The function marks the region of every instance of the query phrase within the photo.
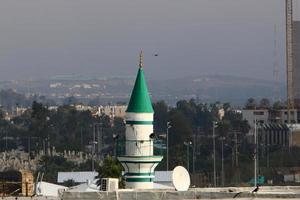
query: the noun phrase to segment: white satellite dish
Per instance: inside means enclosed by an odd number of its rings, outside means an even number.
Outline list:
[[[189,189],[190,183],[190,177],[189,173],[185,168],[181,166],[176,166],[178,167],[175,167],[172,173],[172,182],[174,186],[177,191],[187,191]]]

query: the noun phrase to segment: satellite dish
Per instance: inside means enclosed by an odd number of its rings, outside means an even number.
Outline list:
[[[172,182],[174,186],[177,191],[187,191],[189,189],[190,183],[190,177],[189,173],[185,168],[181,166],[176,166],[178,167],[175,167],[172,173]]]

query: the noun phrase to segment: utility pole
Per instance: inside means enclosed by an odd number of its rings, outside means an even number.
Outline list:
[[[170,122],[167,122],[166,138],[166,144],[167,142],[166,147],[166,152],[167,150],[166,155],[166,166],[168,172],[169,169],[169,128],[173,127],[170,125]]]
[[[30,156],[31,150],[31,146],[30,135],[28,138],[28,159],[29,169],[31,167],[30,164],[31,157]]]
[[[99,128],[98,124],[95,124],[96,128],[94,129],[96,129],[97,137],[97,146],[96,157],[98,160],[101,155],[101,151],[102,137],[100,135],[100,131],[102,130],[99,131],[100,128]]]
[[[216,154],[215,156],[216,151],[215,136],[215,131],[216,123],[217,122],[213,121],[213,161],[214,173],[213,171],[214,177],[214,186],[215,188],[217,184],[216,181]]]
[[[224,171],[224,139],[226,138],[222,138],[221,141],[221,153],[222,159],[221,157],[222,163],[222,168],[221,166],[222,174],[222,185],[224,188],[224,181],[225,183],[224,178],[225,180]]]
[[[193,149],[193,154],[192,158],[193,160],[192,161],[193,173],[195,173],[195,158],[196,144],[196,136],[194,133],[193,142],[193,147],[192,151]]]
[[[187,145],[187,167],[188,173],[190,171],[189,162],[189,142]]]
[[[269,153],[269,146],[271,145],[267,144],[267,168],[271,167],[270,166]]]
[[[278,50],[279,50],[278,46],[277,37],[277,27],[275,23],[274,28],[274,64],[273,62],[274,67],[273,71],[274,81],[274,93],[273,102],[279,101],[280,99],[280,89],[279,72],[279,55]]]
[[[254,141],[255,145],[254,152],[254,186],[257,187],[257,121],[255,117],[254,132]]]
[[[82,153],[84,151],[83,144],[83,136],[82,131],[82,127],[81,125],[80,132],[80,139],[81,149]]]
[[[7,130],[3,130],[5,131],[5,152],[8,151],[8,139],[7,136],[8,138]]]
[[[186,142],[184,142],[184,144],[187,148],[187,169],[188,173],[190,171],[189,168],[190,170],[189,161],[189,148],[191,144],[192,146],[192,142],[190,141]]]
[[[235,158],[236,166],[237,168],[239,164],[238,163],[238,144],[237,131],[233,132],[235,133]]]
[[[92,146],[93,144],[92,153],[92,171],[95,171],[95,150],[96,146],[95,135],[95,123],[93,126],[93,139]]]

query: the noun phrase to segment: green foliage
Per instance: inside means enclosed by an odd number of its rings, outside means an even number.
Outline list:
[[[223,139],[226,183],[235,184],[242,181],[247,182],[252,175],[253,159],[253,146],[248,141],[246,137],[250,127],[247,121],[243,120],[242,115],[231,108],[229,103],[222,104],[218,102],[210,104],[202,103],[192,99],[188,101],[184,100],[178,101],[175,107],[169,107],[162,101],[152,104],[155,111],[154,120],[154,130],[157,135],[163,136],[167,129],[167,122],[170,122],[169,135],[169,168],[171,169],[178,165],[186,166],[187,162],[187,147],[182,143],[190,141],[194,144],[189,148],[190,169],[192,169],[193,151],[195,154],[195,171],[211,174],[213,169],[213,153],[212,127],[213,121],[218,121],[218,125],[215,129],[216,141],[216,148],[217,170],[221,171],[221,138]],[[3,119],[3,115],[0,111],[0,131],[1,137],[0,141],[1,151],[6,147],[5,135],[14,139],[8,140],[8,149],[23,146],[26,151],[29,147],[28,143],[31,142],[31,151],[36,151],[53,146],[59,151],[68,150],[76,150],[85,151],[85,146],[90,145],[93,138],[93,130],[95,126],[99,126],[96,131],[103,131],[105,147],[105,154],[113,155],[115,151],[116,137],[122,140],[125,136],[125,127],[123,119],[119,118],[115,118],[113,123],[109,117],[104,115],[99,117],[92,116],[91,111],[77,111],[73,105],[65,105],[58,107],[57,111],[49,110],[48,107],[40,102],[34,101],[31,108],[21,116],[16,117],[10,122]],[[45,180],[52,182],[56,182],[57,171],[84,170],[91,170],[91,160],[86,161],[78,166],[75,164],[66,160],[62,157],[52,157],[44,156],[40,162],[40,170],[45,171]],[[288,150],[273,146],[270,150],[270,166],[275,167],[291,167],[300,165],[299,157],[300,153],[299,149],[295,148]],[[113,157],[108,157],[101,166],[99,177],[119,177],[122,170],[121,166]],[[247,108],[256,108],[256,100],[252,98],[246,104]],[[275,111],[283,106],[281,102],[276,102],[271,110]],[[166,161],[164,159],[157,169],[165,170]],[[269,104],[267,100],[261,100],[260,106],[265,107]],[[224,109],[225,114],[223,118],[219,118],[219,109]],[[266,167],[265,159],[261,158],[260,165]],[[238,154],[238,163],[236,160],[235,145],[237,145]],[[275,172],[268,175],[270,176],[275,174]]]
[[[300,149],[299,147],[283,148],[277,147],[279,148],[271,150],[270,155],[270,166],[273,167],[293,167],[300,166],[300,156],[299,158],[300,153]]]
[[[63,186],[70,187],[77,185],[78,185],[73,179],[69,179],[65,181],[62,183]]]
[[[165,132],[167,127],[168,115],[168,108],[167,104],[163,101],[159,101],[154,104],[153,105],[155,111],[154,116],[154,129],[158,132]]]
[[[16,92],[11,89],[7,89],[9,90],[1,90],[0,93],[0,105],[6,110],[13,111],[11,110],[17,106],[17,105],[28,106],[29,106],[32,101],[32,99],[29,99],[24,96],[24,95],[16,93]]]
[[[44,180],[52,183],[56,183],[57,181],[57,173],[59,172],[63,172],[68,171],[66,172],[73,171],[90,171],[92,165],[91,160],[87,160],[87,161],[78,165],[76,163],[69,161],[65,158],[61,156],[43,156],[39,161],[38,166],[39,166],[37,171],[39,172],[43,172],[44,174]],[[66,184],[71,184],[71,180],[68,180]],[[95,162],[95,166],[99,166],[98,162]]]
[[[39,164],[40,168],[37,170],[44,173],[44,180],[52,183],[56,183],[57,181],[57,172],[70,171],[70,170],[75,169],[76,165],[75,164],[71,162],[66,160],[64,157],[60,156],[52,156],[54,157],[48,156],[44,156],[39,160]]]
[[[110,156],[107,156],[104,160],[102,165],[100,166],[98,172],[99,172],[99,176],[98,174],[97,178],[120,178],[121,176],[122,171],[122,167],[118,160]]]
[[[264,98],[260,100],[260,102],[259,107],[263,109],[269,109],[270,107],[270,100],[266,98]]]
[[[97,180],[97,184],[98,186],[101,184],[100,179],[105,178],[117,178],[120,180],[122,180],[122,171],[123,169],[120,163],[117,159],[110,156],[108,156],[104,159],[103,163],[99,168],[98,172],[98,176],[95,177],[99,180]],[[123,184],[122,181],[120,181],[121,185]]]
[[[235,133],[238,134],[237,139],[239,155],[240,159],[239,163],[245,170],[251,169],[252,165],[252,158],[253,150],[252,146],[248,144],[245,136],[248,132],[250,127],[246,121],[242,119],[242,115],[232,110],[229,103],[222,104],[218,102],[212,104],[198,103],[193,99],[189,101],[183,100],[177,102],[176,107],[167,110],[167,105],[166,107],[162,101],[153,105],[156,115],[154,120],[159,120],[164,123],[155,122],[155,131],[166,131],[166,122],[170,121],[171,127],[169,130],[169,168],[171,169],[178,165],[187,166],[187,148],[184,144],[185,141],[190,141],[194,144],[188,149],[189,153],[190,169],[192,169],[193,151],[195,154],[195,171],[212,174],[213,166],[212,126],[213,121],[217,121],[218,125],[215,130],[216,138],[216,150],[217,166],[217,170],[221,171],[221,138],[223,139],[224,145],[224,155],[226,176],[233,177],[235,178],[227,178],[227,183],[238,183],[242,180],[246,182],[249,177],[245,175],[247,174],[251,177],[251,172],[241,175],[239,166],[236,166],[235,162],[232,158],[234,154],[233,150],[235,143]],[[219,117],[219,109],[224,109],[225,115],[221,120]],[[165,170],[166,162],[162,162],[158,167],[158,169]],[[196,148],[194,145],[196,142]]]
[[[286,104],[283,103],[285,102],[277,101],[273,103],[273,105],[271,109],[278,110],[286,108]]]
[[[257,103],[255,99],[253,98],[249,98],[246,103],[245,106],[246,109],[255,109],[257,107]]]

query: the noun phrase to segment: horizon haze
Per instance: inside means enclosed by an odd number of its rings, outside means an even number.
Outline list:
[[[144,52],[144,63],[147,79],[168,79],[209,74],[220,74],[249,77],[268,80],[273,80],[274,46],[274,39],[278,41],[278,49],[281,81],[285,80],[284,35],[284,1],[278,0],[227,0],[223,1],[213,0],[192,0],[188,1],[174,0],[153,1],[139,0],[109,1],[73,1],[69,0],[61,1],[56,0],[42,2],[30,1],[12,1],[2,2],[0,9],[0,24],[1,28],[0,43],[0,80],[12,80],[42,79],[58,75],[66,75],[79,74],[85,76],[135,76],[138,60],[138,54],[141,48]],[[273,32],[275,24],[277,33]]]

